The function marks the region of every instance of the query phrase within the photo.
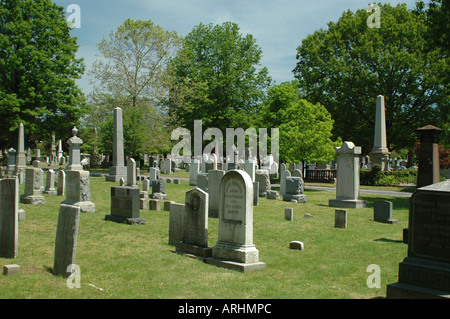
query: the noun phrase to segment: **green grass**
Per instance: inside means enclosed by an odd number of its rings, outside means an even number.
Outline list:
[[[59,207],[63,197],[46,195],[46,206],[20,205],[26,212],[26,221],[19,223],[19,253],[16,259],[0,259],[0,266],[7,264],[20,264],[21,273],[10,276],[0,275],[0,298],[64,298],[185,299],[278,299],[323,298],[327,299],[372,298],[385,296],[386,285],[397,281],[398,265],[406,255],[407,247],[402,241],[402,230],[408,226],[408,198],[396,198],[385,196],[362,195],[369,207],[362,209],[348,209],[348,227],[344,229],[334,229],[334,208],[328,207],[328,200],[335,197],[334,192],[306,191],[307,204],[296,204],[259,198],[259,206],[254,207],[254,243],[259,251],[259,260],[266,263],[266,269],[247,273],[224,269],[175,253],[174,248],[168,244],[169,212],[159,211],[141,211],[141,217],[146,219],[146,225],[128,225],[105,221],[104,216],[110,213],[110,187],[117,184],[107,182],[102,177],[91,177],[92,200],[96,205],[96,213],[85,213],[81,215],[76,261],[81,270],[81,289],[68,289],[65,278],[52,275],[54,248]],[[398,220],[397,224],[389,225],[373,221],[373,203],[377,200],[391,200],[394,206],[393,218]],[[166,191],[170,199],[183,204],[185,192],[193,188],[183,179],[180,185],[166,184]],[[381,270],[381,289],[369,289],[366,283],[367,277],[372,274],[365,271],[370,264],[378,264]],[[209,218],[209,245],[213,246],[218,236],[218,220]],[[294,240],[304,241],[305,249],[301,251],[289,249],[289,242]],[[285,207],[294,207],[294,219],[291,223],[283,219]],[[312,214],[314,218],[303,218],[304,213]],[[20,188],[23,193],[23,183]]]

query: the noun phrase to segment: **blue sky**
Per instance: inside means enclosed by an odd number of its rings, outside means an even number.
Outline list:
[[[81,27],[72,30],[72,35],[78,37],[79,50],[77,55],[84,58],[88,70],[98,53],[96,44],[105,38],[128,18],[135,19],[150,20],[167,30],[175,30],[181,35],[186,35],[199,23],[212,23],[216,24],[228,21],[238,23],[242,34],[252,34],[263,52],[262,65],[268,68],[272,79],[278,83],[294,80],[292,71],[296,63],[296,48],[300,45],[302,40],[315,31],[326,27],[329,21],[337,21],[344,11],[349,9],[354,12],[359,9],[366,9],[369,3],[374,1],[347,0],[243,0],[65,0],[52,0],[57,4],[66,8],[71,4],[77,4],[81,10]],[[84,75],[77,83],[87,94],[90,90],[88,76]],[[409,8],[414,8],[415,0],[378,1],[391,4],[406,3]]]

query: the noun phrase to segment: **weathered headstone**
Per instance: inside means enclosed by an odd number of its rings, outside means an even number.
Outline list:
[[[148,196],[153,199],[159,199],[161,200],[168,199],[168,195],[165,192],[165,180],[161,178],[157,179],[152,182],[152,194]]]
[[[149,176],[150,186],[151,186],[153,181],[159,178],[159,170],[158,168],[150,167],[149,170]]]
[[[193,160],[192,160],[190,165],[190,169],[189,173],[190,173],[189,181],[189,185],[192,186],[197,186],[197,175],[199,174],[200,170],[200,166],[201,164],[199,160],[195,159]]]
[[[72,132],[73,136],[66,142],[69,146],[69,162],[66,168],[66,171],[82,171],[83,169],[82,165],[81,164],[81,146],[84,142],[79,138],[77,136],[78,130],[75,126],[72,130]]]
[[[412,298],[416,299],[435,298],[450,298],[450,183],[450,179],[446,181],[430,185],[417,189],[410,198],[408,242],[408,249],[407,256],[399,265],[398,282],[387,286],[387,298],[400,299]]]
[[[223,267],[239,270],[245,272],[265,268],[265,263],[259,261],[259,252],[256,248],[253,242],[253,183],[250,177],[245,171],[235,170],[231,170],[226,173],[222,179],[220,189],[219,219],[218,242],[213,246],[212,253],[212,257],[205,260],[208,263]]]
[[[55,188],[55,173],[53,169],[49,169],[47,172],[46,184],[46,188],[45,189],[44,194],[55,195],[57,194],[57,192]]]
[[[201,189],[206,192],[208,192],[208,174],[206,173],[199,173],[197,176],[197,187]]]
[[[255,182],[259,182],[259,197],[264,197],[266,196],[266,192],[271,189],[271,186],[269,172],[268,170],[261,169],[257,169],[255,175]]]
[[[113,145],[113,165],[109,169],[109,174],[106,178],[106,181],[117,182],[122,178],[127,179],[127,169],[124,164],[124,150],[123,127],[123,117],[121,108],[115,108],[113,112],[114,120]]]
[[[259,204],[259,182],[253,182],[253,206],[258,206]]]
[[[219,206],[219,192],[220,184],[221,180],[225,174],[225,171],[221,170],[210,170],[208,173],[208,184],[209,204],[208,203],[209,210],[209,217],[216,218],[218,218]]]
[[[295,201],[299,203],[305,203],[307,198],[307,197],[303,192],[303,179],[300,177],[297,177],[289,176],[285,178],[286,184],[286,190],[284,195],[283,196],[283,201],[287,201],[289,202],[294,200]]]
[[[251,159],[249,159],[245,161],[245,165],[244,167],[246,172],[248,173],[252,180],[252,182],[255,182],[255,178],[256,168],[257,167],[255,161]]]
[[[286,178],[291,176],[291,174],[288,169],[287,171],[286,168],[280,175],[280,195],[283,196],[286,194]]]
[[[184,232],[184,214],[185,204],[172,203],[170,207],[169,228],[169,245],[175,245],[179,243],[179,242],[183,240]]]
[[[290,249],[297,250],[304,250],[304,243],[300,241],[291,241],[289,247]]]
[[[289,221],[293,221],[293,208],[285,208],[285,219]]]
[[[335,228],[347,228],[347,210],[343,209],[335,209]]]
[[[62,275],[67,278],[70,274],[67,270],[69,265],[75,264],[78,233],[80,222],[80,207],[76,206],[61,204],[59,212],[58,220],[55,243],[54,263],[53,270],[53,275]]]
[[[374,206],[374,221],[385,223],[396,223],[396,220],[392,219],[393,203],[389,201],[375,201]]]
[[[105,220],[128,224],[145,224],[145,219],[140,217],[140,189],[136,187],[128,186],[118,186],[114,187],[111,187],[111,206],[110,210],[111,214],[105,216]]]
[[[65,187],[66,173],[62,170],[61,169],[58,173],[57,191],[57,195],[60,196],[65,196]]]
[[[41,181],[43,176],[43,172],[42,169],[33,166],[26,169],[25,174],[25,187],[24,194],[20,198],[20,202],[25,204],[40,205],[45,204],[45,199],[42,195],[41,185]],[[34,161],[34,163],[38,161]]]
[[[66,200],[61,203],[69,205],[79,206],[82,212],[95,212],[95,204],[91,201],[92,197],[90,191],[90,176],[88,171],[66,171]]]
[[[211,256],[211,249],[208,245],[208,205],[209,199],[207,193],[199,188],[186,192],[183,222],[183,233],[182,240],[176,246],[177,252],[188,254],[204,258]]]
[[[359,155],[361,154],[361,147],[357,147],[351,142],[343,142],[342,147],[336,147],[337,163],[337,176],[336,195],[336,199],[329,199],[329,206],[341,208],[364,208],[366,205],[366,201],[360,199],[359,195],[360,193],[359,159]]]
[[[16,258],[18,253],[18,238],[19,234],[18,229],[19,187],[18,177],[11,177],[13,178],[1,179],[0,182],[0,258]]]
[[[136,163],[134,159],[133,158],[129,158],[127,162],[127,186],[136,187],[137,187],[137,178]]]

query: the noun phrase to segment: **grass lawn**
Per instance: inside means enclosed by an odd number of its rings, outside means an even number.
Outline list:
[[[408,198],[368,195],[361,196],[367,203],[367,209],[348,209],[348,227],[344,229],[334,229],[334,208],[328,206],[328,200],[336,197],[334,192],[306,190],[307,202],[303,205],[259,198],[259,206],[254,207],[254,243],[259,251],[259,260],[266,263],[266,269],[247,273],[224,269],[175,253],[175,248],[168,244],[169,212],[142,210],[140,216],[146,219],[146,225],[128,225],[105,221],[104,216],[110,213],[110,187],[119,184],[106,182],[104,177],[91,177],[92,202],[96,204],[96,213],[81,213],[76,260],[81,272],[81,289],[68,289],[65,278],[52,275],[56,231],[59,207],[64,198],[46,194],[45,206],[20,205],[26,212],[26,221],[19,223],[19,253],[16,259],[0,258],[0,267],[6,264],[17,264],[21,266],[21,273],[10,276],[0,275],[0,299],[25,298],[53,299],[64,298],[179,299],[344,299],[385,297],[386,285],[397,281],[398,265],[407,254],[407,246],[402,241],[402,230],[408,226]],[[388,200],[393,202],[393,217],[399,221],[393,225],[373,222],[373,205],[375,200]],[[185,192],[193,188],[183,179],[180,185],[166,183],[166,192],[173,201],[184,203]],[[372,264],[379,265],[381,272],[381,288],[368,288],[367,279],[372,273],[367,271],[367,267]],[[214,246],[218,236],[218,220],[209,218],[209,246]],[[303,241],[306,248],[302,251],[289,249],[289,242],[294,240]],[[285,207],[294,207],[294,221],[284,220]],[[310,213],[314,218],[303,218],[304,213]],[[22,195],[24,187],[23,183],[20,187]]]

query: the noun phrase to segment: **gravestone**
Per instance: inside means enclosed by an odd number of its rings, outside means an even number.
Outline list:
[[[58,176],[57,191],[57,196],[65,196],[65,185],[66,173],[62,170],[58,172]]]
[[[444,130],[431,125],[426,126],[416,130],[420,136],[420,149],[418,159],[417,189],[427,185],[438,183],[440,180],[440,171],[439,148],[439,136]]]
[[[150,179],[145,178],[143,181],[142,186],[142,190],[146,192],[148,192],[150,190],[150,186],[151,184]]]
[[[27,162],[27,154],[25,150],[24,141],[24,126],[22,123],[19,125],[18,138],[17,155],[16,160],[16,170],[17,174],[19,177],[19,183],[22,183],[24,178],[25,171]]]
[[[197,186],[197,175],[199,174],[200,170],[200,166],[201,164],[199,160],[195,159],[191,161],[189,173],[190,173],[189,181],[189,185],[192,186]]]
[[[255,161],[251,159],[249,159],[245,161],[245,165],[244,168],[247,173],[248,173],[252,180],[252,182],[255,182],[255,178],[256,168],[257,167]]]
[[[396,223],[396,220],[392,219],[393,203],[388,201],[375,201],[374,206],[374,221],[385,223],[392,223],[390,224]]]
[[[72,132],[73,136],[66,142],[69,146],[69,160],[68,164],[66,168],[66,171],[82,171],[83,169],[82,165],[81,164],[81,146],[84,142],[79,138],[77,136],[78,130],[75,126],[72,130]]]
[[[157,179],[152,182],[152,194],[148,196],[153,199],[157,199],[161,200],[168,199],[168,196],[169,195],[165,194],[165,180],[161,178]]]
[[[295,201],[298,203],[305,203],[307,198],[307,197],[303,192],[303,179],[300,177],[289,176],[285,178],[286,184],[286,190],[284,195],[283,196],[283,201]]]
[[[293,208],[285,208],[285,219],[289,221],[293,221]]]
[[[347,210],[343,209],[335,209],[335,228],[347,228]]]
[[[172,203],[170,206],[169,227],[169,245],[174,245],[174,246],[183,240],[184,232],[184,214],[185,204]]]
[[[136,187],[128,186],[117,186],[115,187],[111,187],[111,202],[110,215],[105,215],[105,220],[128,224],[145,224],[145,219],[140,217],[140,189]]]
[[[122,178],[126,179],[127,169],[124,164],[124,150],[123,127],[123,116],[121,108],[115,108],[113,111],[114,122],[113,141],[113,165],[109,169],[109,174],[106,178],[106,181],[114,182],[118,182]]]
[[[257,169],[255,175],[255,182],[259,182],[259,197],[264,197],[266,196],[266,192],[271,189],[269,171],[264,169]]]
[[[91,201],[92,199],[90,191],[90,176],[88,171],[66,171],[66,199],[61,203],[69,205],[79,206],[82,212],[95,212],[95,204]]]
[[[158,168],[150,167],[149,170],[149,176],[150,186],[151,186],[153,181],[159,178],[159,170]]]
[[[357,147],[351,142],[343,142],[342,147],[336,147],[337,163],[337,174],[336,195],[336,199],[329,199],[329,206],[341,208],[362,208],[366,207],[366,201],[360,200],[359,196],[360,192],[359,158],[361,151],[361,147]]]
[[[205,259],[206,262],[218,266],[237,270],[245,272],[265,268],[265,263],[259,261],[259,252],[256,248],[253,242],[253,183],[250,177],[245,171],[237,170],[232,170],[227,172],[221,180],[219,210],[219,219],[218,240],[212,249],[212,257]]]
[[[19,233],[18,224],[19,194],[19,182],[17,177],[11,177],[13,178],[1,179],[0,182],[0,258],[16,258],[18,253],[18,239]]]
[[[209,205],[208,203],[209,211],[209,217],[216,218],[218,218],[219,206],[219,192],[220,184],[221,180],[225,174],[225,171],[221,170],[210,170],[208,173],[208,182],[209,192],[208,190],[209,198]]]
[[[127,186],[133,187],[137,187],[137,176],[136,163],[134,159],[133,158],[129,158],[127,162]]]
[[[207,193],[199,188],[186,192],[183,222],[183,234],[182,239],[176,246],[176,251],[182,253],[204,258],[211,256],[211,249],[208,245],[208,205],[209,199]]]
[[[61,204],[59,212],[55,243],[54,263],[53,270],[53,275],[62,275],[67,278],[71,273],[67,271],[69,265],[75,264],[78,232],[80,223],[80,207],[76,206]]]
[[[259,204],[259,182],[253,182],[253,206],[258,206]]]
[[[388,170],[386,166],[386,155],[388,158],[390,153],[387,147],[386,133],[385,112],[385,103],[384,96],[380,95],[378,97],[377,95],[376,106],[375,129],[374,132],[374,146],[370,154],[372,159],[372,165],[376,164],[380,165],[382,170]]]
[[[57,194],[57,192],[55,188],[55,173],[53,169],[49,169],[47,172],[46,187],[44,193],[44,194],[55,195]]]
[[[41,182],[43,178],[43,173],[42,169],[38,168],[38,161],[33,161],[33,167],[30,167],[25,170],[25,187],[24,194],[20,198],[20,202],[24,204],[41,205],[45,204],[45,199],[42,195]]]
[[[12,175],[16,175],[16,160],[17,152],[14,148],[10,148],[8,151],[8,161],[7,174]]]
[[[208,174],[206,173],[199,173],[197,176],[197,187],[201,189],[206,192],[208,191]]]
[[[286,178],[291,176],[291,172],[290,174],[289,170],[284,170],[280,175],[280,195],[283,196],[286,194]]]
[[[443,182],[433,184],[417,189],[410,198],[408,242],[408,249],[407,256],[399,265],[398,282],[388,285],[386,290],[387,298],[415,299],[436,298],[450,298],[450,179]]]

